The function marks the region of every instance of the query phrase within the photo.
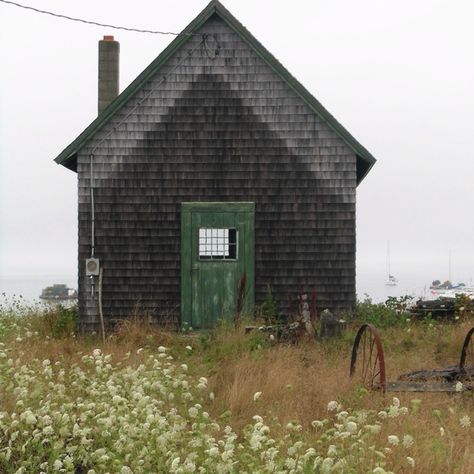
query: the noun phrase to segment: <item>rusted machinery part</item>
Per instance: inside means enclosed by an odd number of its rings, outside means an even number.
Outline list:
[[[466,374],[466,372],[473,372],[468,369],[474,369],[474,342],[473,338],[474,330],[473,326],[468,332],[465,338],[462,349],[461,354],[459,368],[461,374]]]
[[[353,377],[357,374],[366,388],[372,390],[381,390],[384,394],[386,390],[385,361],[383,348],[380,336],[375,326],[368,324],[363,324],[357,332],[354,342],[352,351],[350,371],[350,376]]]

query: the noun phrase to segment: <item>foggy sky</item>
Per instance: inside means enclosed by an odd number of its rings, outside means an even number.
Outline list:
[[[224,0],[224,4],[274,56],[379,160],[357,190],[357,267],[359,292],[369,292],[386,277],[386,245],[390,239],[392,271],[406,288],[448,278],[448,257],[451,250],[453,280],[469,282],[474,275],[474,217],[473,165],[474,107],[474,31],[472,24],[474,5],[471,1],[401,0],[396,2],[376,0],[289,1]],[[0,3],[0,276],[77,274],[77,175],[52,161],[97,115],[97,40],[110,33],[121,43],[121,91],[164,49],[174,37],[122,32],[60,20]],[[113,0],[70,2],[56,0],[24,1],[28,5],[96,21],[148,29],[180,32],[208,3],[194,0],[117,2]]]

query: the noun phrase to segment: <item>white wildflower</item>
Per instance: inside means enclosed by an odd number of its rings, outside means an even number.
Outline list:
[[[35,415],[30,411],[29,410],[24,413],[24,415],[25,423],[28,425],[33,425],[35,424],[37,420]]]
[[[411,457],[406,457],[407,462],[413,469],[415,466],[415,460]]]
[[[467,415],[465,415],[459,419],[459,424],[460,422],[461,427],[466,428],[470,427],[471,425],[471,420],[469,416]]]
[[[463,390],[463,386],[462,382],[458,381],[455,386],[455,391],[458,392],[462,392]]]
[[[328,448],[327,452],[327,456],[332,458],[337,456],[337,449],[335,445],[330,445]]]
[[[53,430],[52,426],[45,426],[45,428],[43,428],[43,434],[46,436],[52,436],[50,435],[54,434],[54,428]]]
[[[414,437],[408,434],[405,434],[402,442],[403,446],[407,448],[411,447],[414,443]]]
[[[330,412],[334,411],[338,411],[340,409],[340,405],[337,401],[333,400],[328,403],[327,410]]]
[[[189,346],[184,347],[189,351],[192,351],[194,349],[192,347],[188,345]]]
[[[172,462],[170,467],[171,469],[171,471],[176,471],[180,463],[180,457],[176,457]]]
[[[74,463],[72,458],[68,455],[67,454],[63,460],[63,463],[65,468],[71,470],[74,468]]]
[[[159,346],[158,348],[158,352],[163,353],[165,353],[167,350],[168,349],[163,346]]]
[[[334,462],[333,458],[329,457],[323,460],[320,471],[322,474],[326,474],[331,472]]]
[[[198,416],[199,412],[197,408],[195,407],[191,407],[190,409],[189,407],[188,413],[191,418],[196,418]]]
[[[253,399],[255,403],[257,401],[261,398],[262,392],[257,392],[253,395]]]
[[[389,416],[387,417],[393,418],[398,417],[401,412],[401,408],[399,408],[396,406],[393,405],[389,407],[387,415]]]
[[[365,428],[372,434],[377,435],[379,434],[381,430],[381,426],[376,424],[374,425],[366,425]]]
[[[346,427],[347,431],[353,434],[356,433],[357,429],[357,424],[355,422],[351,421],[349,421],[346,425]]]
[[[305,453],[303,457],[306,459],[310,458],[311,457],[315,457],[317,454],[316,450],[313,448],[308,448]]]
[[[219,451],[218,447],[213,446],[215,447],[213,447],[208,450],[209,456],[214,457],[219,455]]]
[[[445,434],[445,429],[442,427],[440,427],[440,436],[444,436]]]
[[[389,435],[388,438],[388,443],[393,445],[397,445],[399,444],[399,440],[398,436],[394,435]]]
[[[342,411],[337,414],[337,419],[340,421],[342,421],[350,414],[346,411]]]

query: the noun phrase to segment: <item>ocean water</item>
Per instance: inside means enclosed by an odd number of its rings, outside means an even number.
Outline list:
[[[430,293],[429,286],[433,278],[431,271],[422,269],[418,271],[412,270],[397,275],[399,282],[396,287],[389,287],[385,286],[386,276],[383,269],[366,269],[360,268],[357,273],[357,296],[360,301],[369,296],[374,302],[385,302],[390,295],[398,297],[408,295],[412,296],[416,299],[421,298],[428,299],[432,297]],[[21,295],[23,300],[29,304],[41,301],[39,297],[43,288],[59,283],[64,284],[71,288],[77,289],[77,277],[73,275],[26,275],[11,277],[0,277],[0,302],[11,300],[15,297],[17,298]],[[464,278],[465,283],[472,283],[472,278]]]

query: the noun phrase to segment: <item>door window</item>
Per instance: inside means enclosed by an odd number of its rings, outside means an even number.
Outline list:
[[[234,228],[199,228],[199,260],[237,260],[238,256],[238,231]]]

